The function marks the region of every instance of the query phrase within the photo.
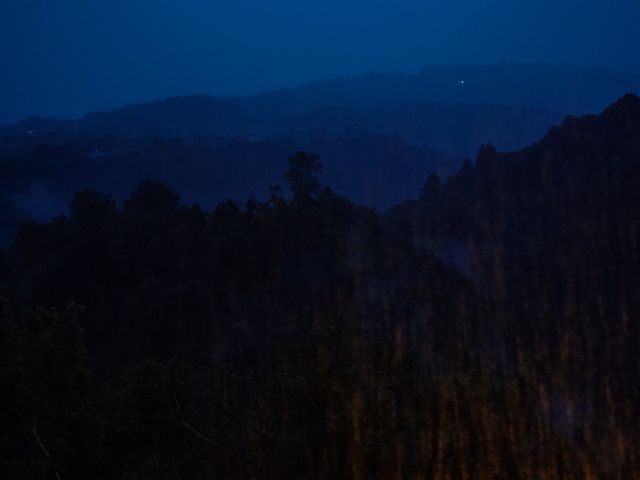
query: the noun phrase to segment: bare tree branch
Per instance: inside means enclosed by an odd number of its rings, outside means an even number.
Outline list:
[[[31,430],[33,435],[35,438],[38,444],[45,455],[49,460],[50,461],[57,480],[61,480],[61,478],[53,463],[53,460],[51,456],[34,426]]]
[[[181,405],[176,396],[174,396],[174,400],[176,407],[176,416],[172,418],[179,423],[200,439],[210,444],[215,444],[214,441],[197,430],[184,420],[180,418]]]
[[[250,377],[240,375],[229,371],[223,366],[222,369],[225,374],[241,379],[252,381],[256,380],[255,379]]]
[[[215,445],[215,442],[211,439],[201,433],[194,428],[185,421],[180,419],[176,419],[179,423],[191,432],[196,436],[202,440],[210,444]]]

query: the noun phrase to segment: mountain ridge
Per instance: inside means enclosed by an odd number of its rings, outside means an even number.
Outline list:
[[[458,65],[425,67],[415,74],[379,72],[352,77],[306,83],[297,87],[267,91],[247,96],[214,96],[202,94],[170,97],[166,99],[130,105],[111,110],[92,112],[76,120],[49,120],[46,128],[78,133],[173,136],[180,137],[198,135],[257,135],[268,136],[294,130],[319,130],[333,128],[338,131],[355,126],[364,126],[373,133],[398,134],[417,145],[427,145],[437,149],[451,149],[450,153],[469,155],[475,149],[478,138],[495,143],[502,149],[516,149],[537,140],[550,126],[561,120],[564,115],[599,111],[627,91],[640,93],[640,74],[596,67],[579,67],[545,64],[523,64],[501,63],[488,65]],[[467,117],[486,115],[492,111],[493,117],[486,127],[480,122],[467,126],[462,138],[475,133],[473,140],[468,142],[449,140],[438,145],[441,136],[454,136],[457,123],[443,128],[437,118],[454,116],[460,123]],[[420,111],[412,116],[405,109],[409,106],[422,105]],[[515,124],[529,133],[516,134],[509,130]],[[28,120],[14,125],[14,129],[27,128]],[[415,131],[415,124],[423,125],[423,130]]]

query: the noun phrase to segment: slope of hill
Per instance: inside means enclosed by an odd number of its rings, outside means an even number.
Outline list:
[[[514,243],[516,239],[533,238],[550,243],[536,252],[541,254],[555,244],[560,231],[579,237],[579,229],[586,227],[579,222],[582,215],[600,218],[601,223],[590,227],[601,229],[604,236],[608,221],[620,214],[629,222],[629,235],[636,227],[638,196],[640,141],[640,98],[629,93],[598,115],[588,115],[581,118],[568,116],[560,127],[552,128],[542,140],[523,150],[501,154],[491,145],[484,145],[477,154],[475,167],[467,161],[462,170],[442,183],[437,177],[429,178],[420,202],[403,204],[394,211],[405,220],[415,214],[428,224],[431,238],[453,237],[473,243],[474,256],[485,252],[485,244],[501,245],[505,248],[525,248]],[[478,266],[482,264],[475,256],[469,263]],[[624,237],[626,241],[634,241],[632,237]],[[594,231],[585,237],[592,238]]]
[[[640,97],[628,94],[598,116],[568,117],[562,126],[551,130],[543,140],[519,152],[500,154],[488,145],[480,150],[475,167],[468,164],[457,174],[443,183],[431,176],[419,201],[404,204],[388,214],[391,227],[413,239],[417,249],[428,246],[453,265],[461,266],[482,293],[509,322],[507,326],[512,342],[505,354],[545,385],[540,391],[540,402],[552,402],[550,416],[567,431],[584,431],[594,418],[601,422],[594,439],[603,444],[601,461],[626,462],[639,445],[637,415],[640,371],[636,353],[640,347],[640,331],[636,320],[640,315],[640,298],[637,285],[640,279]],[[607,448],[607,438],[626,438],[619,450]],[[617,411],[615,406],[621,398],[627,398],[630,410]]]
[[[371,73],[357,77],[315,82],[295,88],[263,93],[255,96],[237,100],[243,105],[263,111],[288,112],[300,112],[319,107],[339,107],[348,102],[358,102],[364,104],[391,104],[409,101],[426,101],[456,103],[474,103],[537,108],[564,114],[582,114],[601,110],[626,92],[638,92],[640,88],[640,74],[599,68],[543,64],[506,64],[435,66],[426,67],[416,74]]]
[[[508,150],[521,147],[545,134],[549,127],[560,122],[563,116],[549,112],[529,107],[517,107],[497,105],[450,103],[440,103],[416,101],[403,104],[370,107],[342,107],[313,109],[300,114],[284,116],[277,119],[274,125],[281,125],[282,130],[287,125],[293,125],[298,129],[305,131],[321,130],[329,132],[337,132],[354,127],[387,135],[397,135],[416,145],[425,145],[452,155],[472,155],[483,142],[491,141],[503,149]]]

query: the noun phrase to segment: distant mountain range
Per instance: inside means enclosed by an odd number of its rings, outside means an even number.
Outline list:
[[[203,95],[180,97],[129,106],[110,111],[91,113],[78,120],[29,119],[13,126],[9,130],[43,132],[53,130],[67,135],[105,135],[154,137],[241,136],[271,136],[293,131],[301,136],[320,129],[331,134],[354,128],[387,135],[398,135],[417,145],[425,145],[452,154],[472,155],[481,143],[490,142],[503,150],[522,148],[544,134],[550,126],[559,122],[564,115],[597,112],[625,93],[640,92],[640,74],[597,68],[520,64],[497,64],[481,66],[428,67],[416,74],[372,73],[353,78],[311,83],[295,88],[271,91],[251,96],[219,98]]]

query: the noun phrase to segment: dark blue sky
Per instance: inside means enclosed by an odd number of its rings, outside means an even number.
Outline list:
[[[428,64],[487,63],[506,61],[563,63],[606,66],[640,71],[640,0],[222,0],[3,0],[0,9],[0,124],[32,115],[77,116],[87,111],[109,108],[138,101],[198,92],[218,95],[250,93],[276,87],[292,86],[307,81],[354,75],[372,70],[415,71]]]

